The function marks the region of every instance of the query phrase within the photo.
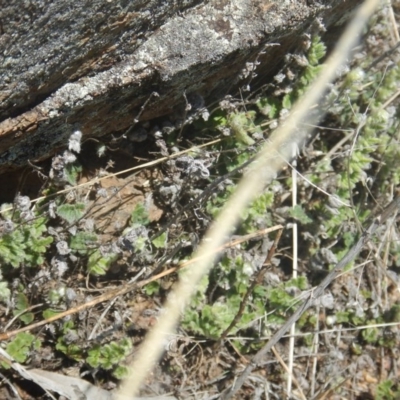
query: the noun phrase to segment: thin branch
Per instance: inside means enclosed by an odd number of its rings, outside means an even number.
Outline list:
[[[294,323],[290,329],[291,336],[289,340],[289,349],[287,383],[287,395],[290,399],[291,395],[293,374],[294,354],[294,348],[295,340],[294,336],[296,327]],[[292,278],[295,279],[297,278],[298,266],[298,225],[294,221],[292,229],[293,233],[292,242],[293,243],[292,250],[293,257],[292,264]],[[296,170],[297,162],[295,159],[292,164],[293,166],[292,171],[292,207],[294,210],[297,205],[297,175]],[[294,148],[294,154],[297,150]]]
[[[293,374],[293,372],[286,364],[278,352],[275,348],[276,347],[272,347],[272,349],[271,349],[278,361],[284,369],[285,370],[287,374],[292,376],[291,380],[294,382],[297,387],[299,391],[299,394],[302,400],[307,400],[301,388],[301,385]],[[290,396],[291,391],[287,394],[289,398]]]

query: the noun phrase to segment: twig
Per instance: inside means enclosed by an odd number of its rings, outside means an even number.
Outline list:
[[[263,229],[243,236],[237,239],[231,241],[223,245],[216,248],[216,252],[229,248],[233,247],[239,244],[249,240],[254,239],[258,237],[264,236],[268,233],[272,232],[276,230],[280,231],[284,230],[282,225],[277,225],[272,227]],[[197,257],[189,260],[181,264],[182,267],[189,265],[201,259],[201,257]],[[268,256],[264,264],[265,266],[269,261]],[[278,233],[279,237],[281,236],[281,233]],[[271,247],[270,251],[273,248]]]
[[[351,377],[349,377],[342,380],[336,385],[328,389],[326,392],[322,393],[321,393],[314,398],[314,400],[324,400],[332,397],[329,397],[334,393],[336,393],[338,389],[344,385],[345,383],[351,379]]]
[[[399,90],[393,94],[381,107],[381,109],[384,109],[394,101],[400,94],[400,90]]]
[[[117,299],[117,297],[114,298],[114,299],[110,301],[110,302],[106,308],[98,319],[90,334],[87,339],[88,341],[92,340],[95,336],[97,330],[106,315]]]
[[[366,69],[366,71],[368,71],[375,67],[377,65],[383,60],[387,57],[392,55],[400,46],[400,42],[397,43],[397,44],[390,49],[385,52],[372,62]]]
[[[253,358],[251,362],[237,380],[234,386],[222,399],[227,400],[233,397],[244,383],[247,378],[254,368],[263,360],[266,355],[278,342],[296,321],[321,297],[325,290],[338,276],[341,273],[345,266],[352,262],[379,227],[395,212],[400,208],[400,196],[398,196],[376,217],[373,220],[367,229],[361,235],[357,242],[346,254],[342,259],[316,288],[311,294],[276,333],[272,337],[267,343]]]
[[[37,304],[29,307],[16,314],[8,323],[5,327],[4,330],[6,330],[19,318],[24,314],[31,311],[36,308],[43,306],[43,304]]]
[[[297,387],[299,391],[300,396],[303,400],[307,400],[301,388],[301,386],[294,375],[293,376],[293,371],[288,367],[278,352],[275,348],[276,347],[272,347],[272,349],[271,349],[278,361],[285,370],[287,374],[292,375],[292,376],[291,380],[294,382]],[[288,397],[291,397],[289,391],[288,393]]]
[[[294,337],[296,327],[294,323],[290,329],[291,336],[289,340],[288,372],[287,377],[287,395],[289,399],[291,396],[292,385],[293,375],[294,353],[295,338]],[[293,258],[292,263],[292,278],[295,279],[297,278],[298,266],[298,225],[294,221],[292,229],[293,234],[292,241],[293,244],[292,249]],[[297,163],[296,158],[292,163],[293,167],[291,173],[292,171],[292,209],[294,210],[297,204],[297,173],[296,169]],[[293,148],[293,157],[297,156],[296,155],[296,148]]]
[[[347,207],[351,207],[351,205],[344,202],[337,196],[329,193],[313,183],[296,169],[289,161],[287,165],[298,175],[304,180],[311,186],[315,188],[319,191],[324,194],[328,197],[334,199],[334,201],[339,203]]]
[[[14,394],[14,395],[17,400],[22,400],[22,399],[19,395],[19,394],[17,390],[11,382],[0,372],[0,377],[3,381],[4,382],[9,386],[11,390]]]
[[[387,3],[388,3],[388,7],[389,21],[392,27],[392,32],[394,45],[400,42],[400,37],[398,32],[397,23],[391,0],[388,0]]]
[[[159,97],[158,93],[154,91],[149,96],[143,104],[135,118],[133,119],[133,123],[120,137],[116,138],[115,137],[112,141],[113,144],[119,142],[122,138],[126,138],[127,136],[134,128],[139,121],[140,118],[146,107],[153,97]]]

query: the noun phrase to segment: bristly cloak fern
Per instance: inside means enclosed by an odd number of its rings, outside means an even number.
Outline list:
[[[44,255],[48,246],[52,243],[53,238],[45,235],[47,229],[46,224],[48,219],[44,217],[39,217],[30,223],[26,223],[18,227],[13,231],[0,237],[0,260],[4,263],[17,268],[23,265],[30,267],[42,264],[44,261]]]

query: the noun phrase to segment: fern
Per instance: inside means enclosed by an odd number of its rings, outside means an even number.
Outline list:
[[[111,253],[103,256],[99,250],[95,250],[89,257],[87,266],[88,272],[94,275],[104,275],[112,263],[117,260],[118,256],[119,255]]]
[[[310,65],[313,66],[318,66],[320,63],[321,59],[325,56],[326,52],[326,47],[324,43],[322,42],[320,37],[316,35],[312,39],[310,48],[308,52],[307,58]]]
[[[132,348],[132,344],[130,340],[125,338],[117,342],[112,342],[104,346],[96,345],[92,349],[88,351],[88,356],[85,361],[93,368],[101,368],[105,370],[109,370],[114,369],[114,373],[117,378],[122,377],[126,371],[125,367],[119,365],[130,353]]]
[[[31,323],[34,319],[34,314],[30,312],[23,313],[24,311],[28,309],[30,305],[29,304],[27,297],[23,293],[19,293],[16,295],[15,302],[15,307],[13,310],[13,315],[15,316],[19,315],[19,317],[18,317],[21,321],[27,325]]]
[[[46,224],[48,219],[41,217],[34,220],[31,224],[26,223],[8,234],[4,235],[0,238],[0,260],[6,264],[18,268],[22,263],[26,266],[34,266],[42,264],[44,261],[43,255],[45,254],[47,248],[53,241],[53,237],[45,237],[44,234],[47,230]]]
[[[34,337],[31,333],[18,333],[14,339],[7,345],[6,350],[9,355],[16,361],[20,363],[24,363],[27,359],[31,351],[40,349],[41,345],[40,341]],[[1,365],[5,366],[4,363]]]
[[[96,234],[87,232],[79,232],[70,238],[69,246],[72,251],[82,256],[86,255],[90,252],[94,245],[96,245],[98,239]]]
[[[82,170],[82,166],[79,163],[75,162],[73,163],[67,164],[64,169],[65,177],[66,181],[71,185],[76,185],[77,179]]]
[[[8,286],[7,282],[1,281],[0,282],[0,300],[6,302],[10,299],[11,292]]]

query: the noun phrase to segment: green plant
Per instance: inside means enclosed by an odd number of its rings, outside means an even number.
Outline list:
[[[98,236],[94,233],[81,231],[70,238],[70,249],[77,254],[88,257],[87,262],[87,270],[90,274],[97,275],[104,275],[107,271],[112,263],[118,259],[118,254],[106,250],[98,247]]]
[[[152,240],[152,244],[158,249],[167,247],[166,246],[167,240],[167,232],[165,232],[156,238]]]
[[[353,326],[357,326],[364,325],[366,322],[366,317],[365,315],[361,316],[356,313],[352,310],[345,310],[343,311],[339,311],[335,314],[337,323],[342,324],[350,324]]]
[[[0,301],[6,302],[9,300],[11,293],[11,292],[8,287],[8,283],[4,281],[0,281]]]
[[[107,271],[112,263],[118,259],[118,255],[113,253],[104,254],[98,249],[91,253],[88,259],[87,268],[88,272],[94,275],[104,275]]]
[[[83,348],[68,338],[69,337],[78,337],[78,334],[72,321],[66,321],[63,325],[55,347],[57,350],[63,353],[68,357],[74,360],[78,361],[83,358]]]
[[[27,359],[32,351],[40,349],[41,345],[41,341],[33,335],[29,333],[22,332],[17,334],[15,338],[7,344],[6,350],[9,355],[16,361],[20,363],[24,363]],[[3,363],[3,367],[7,366]]]
[[[396,400],[398,399],[400,395],[400,391],[399,384],[394,382],[391,380],[387,380],[380,382],[376,389],[376,391],[375,400]]]
[[[86,207],[85,204],[81,203],[77,203],[73,204],[64,204],[57,207],[57,215],[59,215],[62,219],[66,220],[69,224],[72,224],[79,220],[83,215]]]
[[[236,139],[241,143],[245,145],[252,145],[256,143],[248,134],[249,130],[250,131],[262,130],[254,124],[254,119],[256,115],[256,111],[250,111],[246,112],[232,113],[228,115],[227,124],[232,130],[235,135]]]
[[[256,145],[255,137],[261,138],[265,132],[262,128],[265,122],[265,116],[276,119],[284,110],[288,110],[315,78],[321,67],[320,62],[325,55],[326,47],[316,35],[311,41],[306,60],[299,78],[291,91],[282,97],[261,96],[255,101],[256,109],[226,113],[219,110],[211,117],[210,124],[213,128],[223,132],[230,128],[235,138],[226,140],[219,146],[225,171],[220,168],[218,173],[231,172],[247,161],[252,153],[250,146]],[[216,338],[227,328],[238,312],[240,304],[250,282],[253,271],[249,263],[245,262],[242,256],[238,255],[233,260],[225,257],[213,271],[208,284],[202,285],[191,305],[185,313],[183,320],[184,327],[190,331],[210,337]],[[270,312],[267,320],[273,323],[283,323],[289,310],[294,306],[294,298],[288,291],[285,283],[278,287],[267,290],[257,285],[252,294],[251,301],[247,304],[239,322],[232,332],[234,333]],[[279,183],[274,183],[243,212],[239,233],[246,234],[272,224],[272,217],[269,211],[273,205],[276,191],[282,187]],[[226,185],[222,191],[208,201],[206,208],[208,213],[214,218],[236,187],[233,182]],[[303,207],[299,205],[294,209],[289,211],[290,216],[305,224],[311,223],[312,220]],[[210,287],[220,294],[217,301],[207,303],[205,294]],[[307,285],[305,278],[300,278],[297,282],[293,281],[286,283],[304,289]]]
[[[379,336],[379,332],[377,328],[375,327],[370,327],[372,328],[367,328],[363,330],[362,329],[361,335],[364,340],[368,343],[373,344],[377,342]]]
[[[153,296],[151,295],[155,294],[159,293],[160,289],[160,285],[159,282],[155,281],[153,281],[146,285],[145,285],[143,289],[148,296]]]
[[[21,321],[27,325],[31,323],[34,319],[34,314],[30,312],[25,312],[29,307],[29,303],[27,298],[25,294],[20,292],[16,294],[15,299],[15,306],[13,310],[13,315],[18,317]]]
[[[47,229],[46,225],[48,221],[46,217],[39,217],[29,222],[22,223],[11,232],[0,237],[0,260],[5,264],[7,264],[17,268],[23,265],[29,267],[40,265],[44,262],[44,255],[49,245],[53,242],[53,238],[45,235]]]
[[[150,221],[148,211],[143,203],[138,203],[135,207],[131,214],[130,222],[130,226],[132,227],[143,226],[148,225]]]
[[[112,374],[117,378],[120,379],[126,374],[127,370],[123,365],[120,365],[130,353],[132,349],[131,339],[125,338],[117,342],[112,342],[105,345],[96,345],[89,350],[86,361],[92,368],[101,368],[105,370],[112,370]]]
[[[91,232],[79,231],[75,235],[71,235],[70,240],[69,246],[72,251],[82,256],[85,256],[92,251],[96,247],[94,246],[98,246],[98,241],[97,243],[98,238],[96,234]]]
[[[64,169],[64,173],[67,183],[71,185],[75,185],[77,181],[77,179],[79,175],[82,171],[82,167],[79,163],[75,161],[75,162],[67,164]]]

